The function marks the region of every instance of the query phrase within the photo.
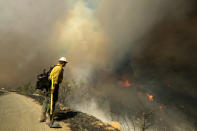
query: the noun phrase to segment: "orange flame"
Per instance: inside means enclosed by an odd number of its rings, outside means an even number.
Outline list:
[[[128,87],[132,84],[127,80],[121,84],[125,87]]]
[[[184,109],[184,105],[179,105],[180,108]]]
[[[147,93],[148,94],[146,94],[149,100],[152,101],[153,101],[153,95],[151,95]]]
[[[159,106],[160,111],[161,110],[167,107],[165,106],[161,106],[163,105]]]

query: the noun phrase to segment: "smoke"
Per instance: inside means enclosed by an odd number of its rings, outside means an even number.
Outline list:
[[[168,105],[176,106],[182,103],[186,106],[185,112],[190,112],[194,106],[193,102],[196,100],[195,78],[196,70],[196,62],[194,61],[197,55],[194,50],[197,45],[193,42],[197,40],[193,36],[196,29],[194,23],[197,19],[190,16],[195,12],[189,2],[183,1],[176,2],[170,1],[124,1],[124,2],[116,0],[108,1],[102,1],[99,7],[98,13],[98,17],[105,31],[108,34],[111,41],[111,58],[112,68],[120,74],[125,73],[124,75],[133,82],[135,82],[142,88],[137,88],[144,92],[148,92],[154,95],[156,102],[166,103]],[[103,86],[99,85],[98,87],[104,87],[102,93],[104,93],[111,96],[113,100],[117,98],[123,99],[126,106],[126,108],[140,110],[140,108],[147,108],[149,109],[155,106],[148,104],[142,97],[135,96],[139,90],[125,89],[125,91],[121,91],[121,89],[111,88],[111,91],[109,85]],[[185,117],[184,115],[170,108],[168,112],[173,112],[175,118],[180,119],[180,123],[183,123],[189,127],[191,126],[189,121],[184,121]],[[170,121],[166,123],[171,127],[179,126],[178,122],[171,124],[170,116],[163,121]],[[133,69],[133,71],[128,71],[128,66]],[[184,98],[188,101],[193,101],[189,105]],[[130,100],[132,99],[141,99],[143,100]],[[125,65],[124,61],[129,61]],[[182,130],[186,130],[186,128],[182,128]],[[132,77],[136,78],[133,81]],[[167,103],[167,101],[173,101],[171,102]],[[169,86],[170,88],[164,89]],[[111,87],[115,85],[113,83]],[[132,88],[136,88],[134,85]],[[174,97],[170,96],[174,94]],[[128,110],[124,111],[128,113]],[[119,71],[124,70],[126,71]]]
[[[63,50],[68,50],[68,56],[72,65],[71,67],[68,67],[74,76],[72,76],[76,79],[86,79],[85,81],[90,78],[91,78],[92,71],[97,67],[104,67],[104,65],[106,65],[108,58],[108,49],[107,38],[100,25],[94,15],[92,10],[85,6],[84,2],[80,1],[78,1],[73,8],[73,9],[69,11],[68,16],[65,20],[66,21],[61,21],[57,26],[59,30],[57,37],[59,41],[59,47]]]
[[[196,26],[196,13],[193,1],[180,0],[175,2],[170,0],[127,0],[123,1],[119,0],[59,0],[61,1],[47,0],[42,1],[24,0],[6,1],[0,0],[0,8],[1,12],[0,21],[0,58],[1,62],[0,79],[0,84],[6,84],[12,86],[13,88],[26,82],[35,80],[35,76],[43,69],[57,63],[57,59],[61,56],[66,56],[69,62],[65,70],[65,79],[74,79],[79,84],[81,82],[85,83],[84,87],[78,90],[71,103],[72,107],[85,112],[90,112],[99,118],[105,121],[118,120],[124,125],[126,119],[132,120],[130,115],[137,111],[149,111],[153,107],[159,107],[161,103],[171,107],[166,113],[172,114],[182,120],[180,123],[188,123],[183,120],[185,116],[174,109],[178,105],[184,104],[187,107],[186,112],[193,111],[193,102],[196,98],[195,80],[196,66],[195,60],[197,55],[194,53],[196,37],[195,38]],[[80,98],[76,95],[88,89],[92,100],[89,101],[85,98],[81,100],[81,104],[75,104]],[[152,104],[147,98],[146,93],[154,95],[154,101]],[[170,116],[164,120],[171,127],[176,127],[177,123],[170,124]],[[121,84],[126,80],[132,83],[130,87],[125,87]],[[186,100],[193,101],[186,105]],[[155,118],[159,119],[160,115]]]
[[[103,52],[104,56],[100,56],[104,62],[104,64],[97,63],[97,59],[96,61],[89,59],[87,63],[81,67],[79,63],[79,68],[84,67],[89,67],[81,69],[85,72],[81,73],[83,78],[89,76],[89,82],[93,79],[94,83],[91,85],[96,88],[93,94],[97,96],[109,98],[105,101],[110,101],[112,113],[113,111],[123,117],[130,115],[137,110],[145,111],[149,110],[153,107],[158,108],[160,103],[171,107],[164,113],[174,114],[173,116],[181,121],[177,122],[171,122],[171,116],[166,117],[160,114],[154,119],[159,119],[161,116],[165,124],[172,128],[176,128],[180,127],[179,122],[186,126],[181,130],[186,130],[186,128],[191,128],[192,124],[188,121],[184,120],[186,116],[178,110],[173,109],[183,103],[187,108],[185,112],[190,112],[194,105],[186,104],[187,103],[182,96],[184,91],[186,99],[195,102],[195,91],[190,91],[195,89],[195,82],[187,79],[189,74],[193,80],[194,76],[190,73],[194,68],[194,64],[191,66],[187,66],[188,63],[192,63],[197,55],[192,55],[195,46],[193,42],[183,41],[182,37],[185,37],[185,32],[178,36],[177,35],[177,31],[183,32],[188,31],[188,33],[194,34],[195,29],[191,30],[196,25],[189,26],[190,14],[193,11],[189,2],[183,1],[176,2],[170,1],[126,1],[122,2],[117,0],[113,1],[108,0],[100,2],[96,11],[97,19],[100,23],[100,33],[105,33],[105,35],[108,39],[99,43],[99,47],[104,45],[107,43],[108,48]],[[123,89],[117,87],[122,85],[120,84],[122,79],[130,79],[134,89]],[[159,103],[155,105],[150,104],[146,97],[146,92],[153,94],[156,103]],[[98,54],[90,53],[93,58],[99,58]],[[138,92],[142,91],[143,96],[137,96]],[[195,41],[195,38],[188,37],[187,39]],[[191,67],[192,70],[184,70],[185,64],[187,69]],[[166,104],[169,100],[174,99],[173,102]],[[92,46],[92,43],[87,42],[87,45]],[[96,104],[102,105],[102,99],[101,101]],[[164,89],[169,85],[171,89]],[[128,114],[120,113],[123,112],[128,112],[131,110]],[[166,91],[165,95],[161,96],[165,90]],[[173,94],[176,97],[169,97]],[[85,58],[89,58],[87,53]],[[86,69],[90,69],[92,71],[87,71]],[[179,46],[180,42],[183,45]],[[94,74],[96,78],[92,77]],[[156,114],[160,112],[155,111]],[[97,72],[98,69],[101,72]],[[95,51],[94,48],[91,50]],[[122,123],[124,126],[125,122]]]
[[[59,1],[59,2],[51,0],[47,1],[19,0],[14,1],[8,0],[7,1],[1,0],[0,3],[1,12],[0,21],[0,58],[1,62],[0,81],[1,84],[6,84],[10,86],[17,86],[28,81],[33,80],[37,73],[43,68],[53,63],[59,56],[59,54],[54,46],[57,44],[53,42],[49,39],[52,37],[54,30],[54,26],[57,21],[65,17],[68,9],[72,7],[73,1]]]
[[[189,8],[186,2],[182,0],[177,2],[172,1],[168,0],[158,0],[160,1],[153,0],[147,1],[143,0],[139,1],[135,0],[127,0],[123,2],[116,0],[107,1],[101,1],[98,11],[98,17],[103,27],[108,34],[112,41],[113,53],[112,59],[116,59],[117,62],[121,60],[124,56],[127,53],[135,55],[139,51],[143,48],[143,40],[145,36],[152,30],[154,26],[161,22],[163,20],[167,20],[172,19],[176,20],[184,18],[187,10]]]

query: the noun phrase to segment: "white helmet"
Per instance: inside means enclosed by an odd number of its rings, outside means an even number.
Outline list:
[[[65,57],[62,57],[58,60],[61,61],[68,63],[67,62],[67,61]]]

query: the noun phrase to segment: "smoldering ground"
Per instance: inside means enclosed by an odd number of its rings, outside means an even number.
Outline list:
[[[195,87],[196,61],[195,45],[196,39],[195,34],[197,30],[196,21],[195,1],[187,1],[183,0],[175,2],[168,0],[156,0],[147,1],[127,0],[123,2],[119,0],[84,1],[80,0],[70,1],[41,1],[23,0],[11,1],[0,1],[1,10],[0,41],[0,49],[1,69],[0,82],[14,87],[21,84],[35,79],[36,74],[40,72],[43,68],[55,63],[59,56],[63,55],[67,56],[70,61],[65,71],[66,78],[84,82],[85,86],[77,91],[70,104],[77,109],[91,113],[106,121],[116,120],[125,118],[131,120],[131,115],[136,117],[136,112],[145,112],[164,105],[168,108],[164,116],[160,111],[155,111],[156,120],[160,121],[161,116],[166,126],[177,128],[180,127],[191,128],[196,116],[195,111],[196,91]],[[91,102],[86,97],[82,99],[78,97],[88,89]],[[154,101],[152,102],[147,99],[147,93],[153,95]],[[130,82],[130,86],[125,88],[122,84],[127,80]],[[176,122],[172,122],[172,118],[181,120]],[[184,109],[177,110],[179,106],[184,106]],[[80,104],[74,102],[81,100]],[[186,121],[185,118],[192,118]]]

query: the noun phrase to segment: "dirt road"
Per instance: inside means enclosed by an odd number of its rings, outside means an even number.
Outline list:
[[[70,129],[67,124],[63,123],[63,122],[59,124],[64,128],[55,129],[52,129],[47,126],[46,123],[40,123],[39,120],[41,112],[41,106],[35,102],[35,101],[30,98],[14,93],[8,93],[8,94],[0,96],[0,131],[55,131],[70,131]]]

